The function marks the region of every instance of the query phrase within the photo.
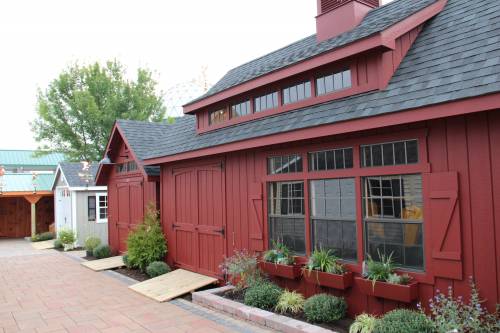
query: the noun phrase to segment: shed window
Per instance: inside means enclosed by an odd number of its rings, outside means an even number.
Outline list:
[[[291,155],[280,156],[268,157],[268,174],[282,174],[299,172],[303,172],[302,163],[302,156],[295,154]]]
[[[98,195],[97,194],[98,202],[99,222],[106,222],[108,217],[108,199],[107,195]]]
[[[330,74],[316,79],[316,93],[318,96],[326,94],[332,92],[340,90],[349,88],[352,86],[351,77],[351,72],[349,69],[343,71]]]
[[[130,161],[128,162],[127,163],[127,171],[130,172],[137,170],[137,165],[135,161]]]
[[[395,263],[406,268],[423,269],[423,211],[422,182],[421,175],[398,175],[394,176],[367,177],[363,179],[363,212],[365,227],[366,250],[374,259],[378,260],[378,252],[388,255],[392,253],[392,257]]]
[[[210,112],[209,117],[209,123],[210,125],[222,123],[229,120],[229,112],[226,108]]]
[[[342,148],[340,149],[328,150],[324,151],[314,152],[308,154],[309,162],[309,171],[322,171],[326,170],[347,169],[353,167],[353,148]]]
[[[246,115],[250,113],[251,113],[250,105],[250,101],[248,99],[247,101],[240,103],[232,105],[231,110],[231,118],[235,118]]]
[[[344,179],[337,179],[315,180],[310,183],[311,226],[312,230],[312,242],[315,249],[332,249],[335,255],[341,258],[349,260],[356,260],[357,252],[356,229],[356,211],[355,182],[354,178],[348,178]]]
[[[300,182],[273,182],[269,184],[269,236],[270,242],[274,241],[278,241],[282,242],[297,254],[305,254],[305,233],[304,200],[304,184],[301,180]]]
[[[96,197],[94,196],[89,196],[88,199],[88,221],[96,221]]]
[[[283,89],[283,104],[288,104],[292,103],[312,97],[311,96],[311,83],[310,81],[306,81],[304,82],[296,85]]]
[[[275,92],[255,98],[254,103],[254,108],[255,112],[258,112],[278,107],[278,92]]]
[[[363,167],[388,166],[397,165],[413,164],[418,163],[418,140],[407,140],[405,141],[401,141],[367,145],[361,146],[361,159]]]

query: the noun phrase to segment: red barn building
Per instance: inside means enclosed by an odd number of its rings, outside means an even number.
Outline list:
[[[458,294],[467,295],[470,275],[476,281],[490,310],[500,300],[500,3],[496,0],[396,0],[380,8],[377,0],[318,1],[317,34],[309,37],[231,70],[204,95],[184,106],[186,115],[167,129],[146,124],[141,132],[158,139],[142,157],[145,165],[160,166],[162,223],[169,242],[169,262],[179,267],[223,278],[218,266],[223,258],[239,248],[260,252],[266,250],[272,240],[282,239],[304,262],[315,248],[332,248],[351,271],[360,277],[366,257],[392,253],[400,272],[409,273],[418,283],[418,301],[427,302],[437,291],[452,286]],[[398,306],[398,302],[368,295],[358,281],[346,291],[322,288],[299,279],[279,281],[283,285],[300,290],[307,295],[323,291],[345,295],[351,314],[363,312],[381,313]]]

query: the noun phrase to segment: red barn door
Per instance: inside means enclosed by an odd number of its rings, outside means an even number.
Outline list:
[[[126,241],[129,233],[134,227],[142,221],[144,212],[143,189],[143,184],[142,179],[135,179],[117,183],[117,187],[118,217],[116,221],[116,225],[118,241],[118,252],[124,252],[127,250]]]
[[[221,277],[219,266],[225,254],[225,182],[222,164],[212,164],[175,170],[173,175],[174,185],[174,221],[172,226],[175,236],[175,256],[174,260],[178,266],[193,271],[216,277]]]

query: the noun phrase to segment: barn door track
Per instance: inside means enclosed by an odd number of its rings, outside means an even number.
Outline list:
[[[171,272],[152,279],[129,286],[129,288],[145,296],[160,302],[164,302],[194,291],[205,286],[212,284],[217,283],[218,279],[181,269],[178,269]]]
[[[123,261],[123,256],[116,256],[112,257],[89,261],[81,262],[81,266],[82,265],[94,271],[100,271],[112,269],[121,267],[125,266],[124,262]]]

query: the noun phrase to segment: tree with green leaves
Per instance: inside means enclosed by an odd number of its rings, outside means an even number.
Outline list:
[[[64,153],[70,160],[79,161],[95,161],[100,159],[103,155],[111,129],[116,119],[128,119],[146,121],[162,121],[165,114],[165,108],[163,100],[163,94],[157,90],[157,83],[153,78],[150,70],[139,68],[135,80],[127,79],[124,67],[118,61],[108,61],[104,67],[98,63],[91,64],[83,67],[77,64],[70,66],[51,82],[45,91],[39,91],[37,106],[37,119],[31,124],[36,140],[41,143],[40,149]]]

